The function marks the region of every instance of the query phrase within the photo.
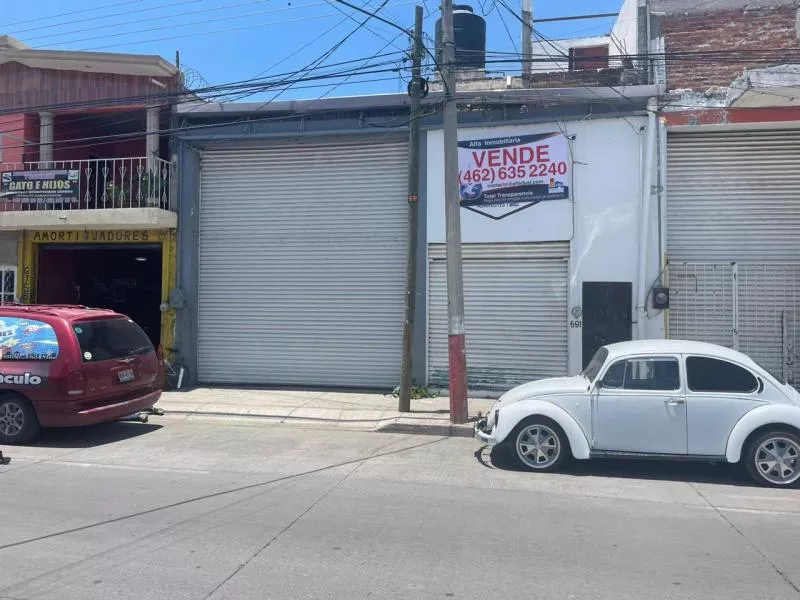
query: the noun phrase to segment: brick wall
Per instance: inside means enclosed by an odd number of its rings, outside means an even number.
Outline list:
[[[663,18],[662,27],[667,53],[686,52],[703,52],[725,50],[778,50],[788,48],[798,48],[797,9],[791,6],[772,9],[718,11],[714,13],[686,15],[671,15]],[[768,56],[772,62],[747,60],[740,57],[705,58],[672,60],[667,60],[667,83],[669,89],[689,89],[704,91],[713,86],[727,86],[747,68],[761,67],[784,63],[777,52]]]

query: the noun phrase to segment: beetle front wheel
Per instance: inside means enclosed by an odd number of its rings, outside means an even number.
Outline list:
[[[555,423],[548,419],[540,417],[530,417],[519,424],[510,437],[511,449],[518,463],[523,467],[530,470],[541,472],[551,472],[557,470],[567,459],[569,451],[568,441],[562,429]]]

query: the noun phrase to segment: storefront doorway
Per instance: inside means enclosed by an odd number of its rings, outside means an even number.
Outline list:
[[[161,342],[162,254],[162,244],[114,244],[110,245],[96,244],[79,245],[73,244],[39,244],[38,252],[37,302],[43,304],[78,304],[98,308],[112,309],[128,316],[140,325],[156,345]]]

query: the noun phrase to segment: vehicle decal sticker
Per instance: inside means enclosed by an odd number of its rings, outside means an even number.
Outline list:
[[[59,343],[55,332],[51,325],[36,320],[6,317],[0,319],[0,360],[9,361],[54,360],[59,353]]]

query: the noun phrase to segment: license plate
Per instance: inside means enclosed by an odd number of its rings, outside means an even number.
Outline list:
[[[121,383],[124,383],[132,381],[135,379],[135,375],[133,369],[126,369],[118,372],[118,378]]]

